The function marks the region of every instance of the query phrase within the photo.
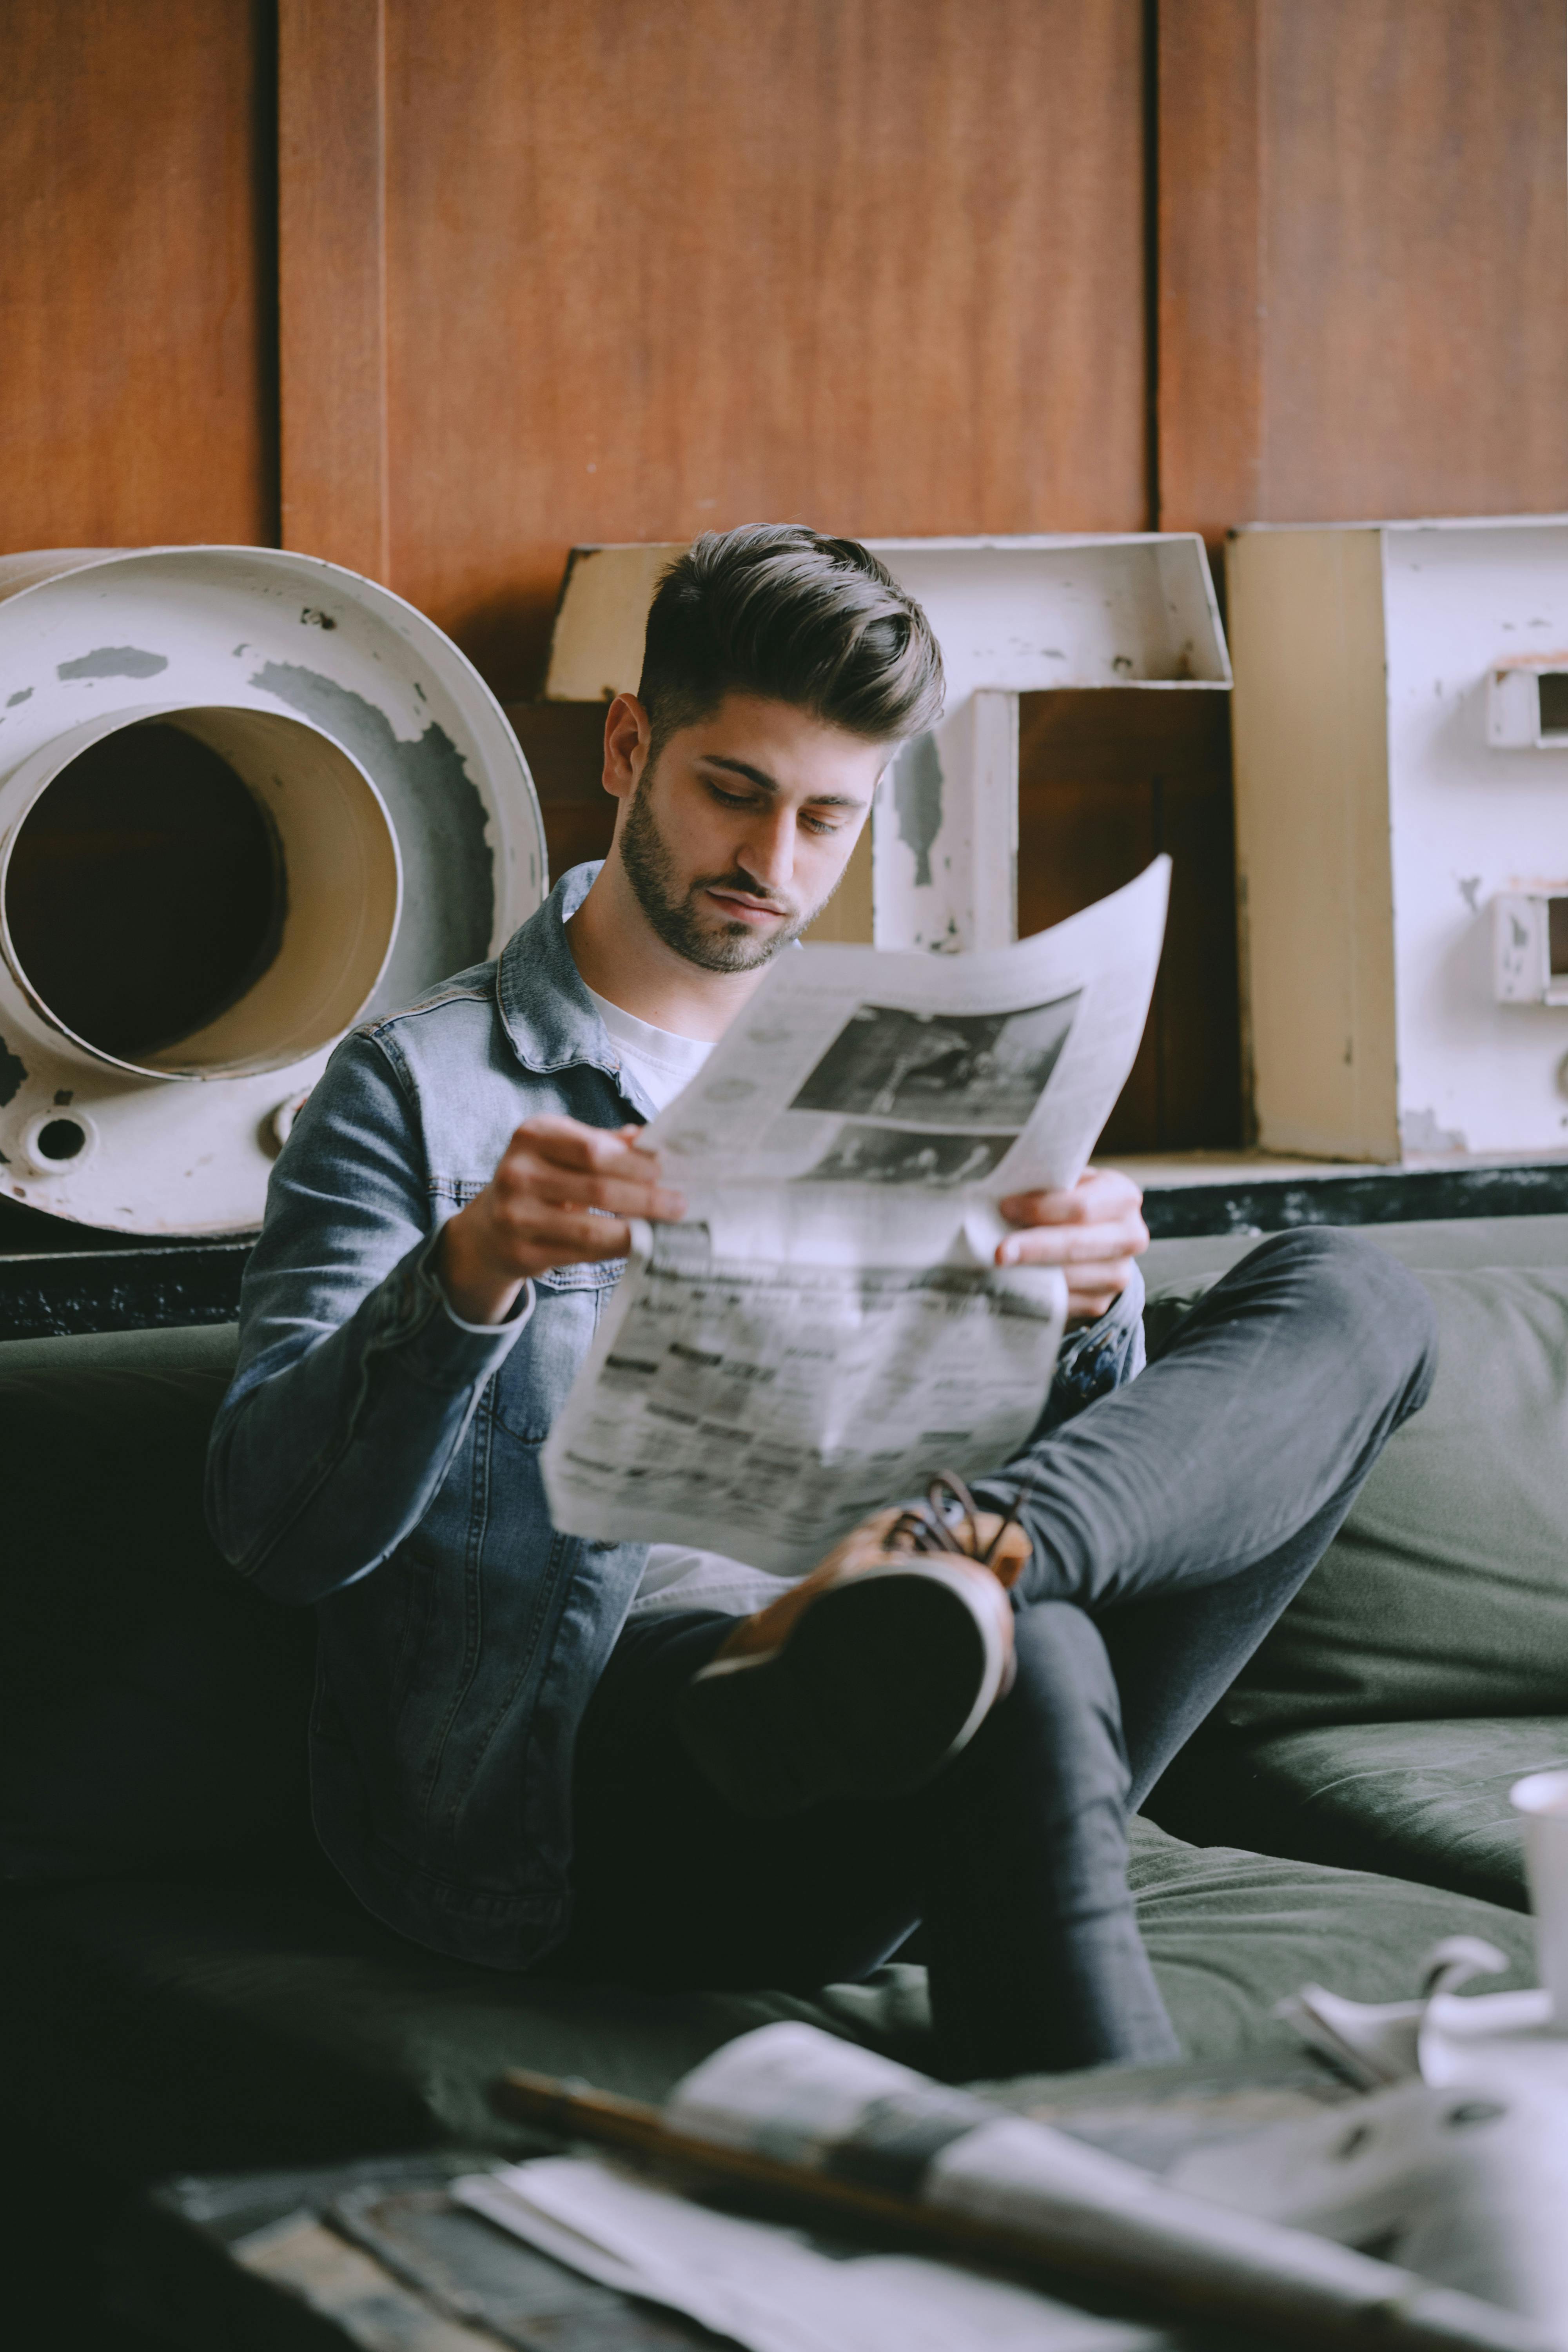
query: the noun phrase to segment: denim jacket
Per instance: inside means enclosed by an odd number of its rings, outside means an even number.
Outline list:
[[[429,1268],[439,1225],[483,1188],[520,1120],[553,1112],[608,1129],[650,1116],[579,979],[563,928],[598,869],[570,871],[497,959],[342,1041],[273,1169],[264,1229],[244,1276],[238,1369],[215,1425],[206,1479],[208,1517],[220,1547],[237,1570],[279,1601],[315,1605],[321,1639],[310,1738],[313,1816],[325,1852],[367,1908],[395,1929],[446,1954],[501,1968],[527,1969],[563,1936],[569,1913],[570,1781],[575,1728],[639,1584],[647,1547],[584,1541],[552,1527],[539,1469],[540,1450],[622,1265],[573,1265],[536,1278],[503,1326],[472,1327],[456,1318]],[[1139,1285],[1064,1349],[1047,1412],[1058,1420],[1140,1368]]]

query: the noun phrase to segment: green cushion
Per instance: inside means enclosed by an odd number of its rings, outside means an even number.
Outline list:
[[[1250,1737],[1217,1727],[1193,1742],[1160,1784],[1151,1804],[1162,1822],[1180,1835],[1201,1843],[1213,1836],[1298,1858],[1384,1873],[1523,1910],[1527,1906],[1521,1830],[1508,1796],[1514,1781],[1531,1771],[1568,1767],[1568,1717],[1552,1716],[1349,1726]]]
[[[1194,1847],[1173,1838],[1149,1822],[1134,1822],[1131,1874],[1142,1930],[1164,1998],[1187,2057],[1206,2061],[1296,2046],[1294,2035],[1273,2014],[1278,2004],[1310,1980],[1364,2002],[1405,2000],[1416,1995],[1426,1953],[1448,1935],[1469,1934],[1494,1943],[1509,1960],[1509,1974],[1488,1981],[1488,1990],[1533,1984],[1536,1973],[1531,1924],[1514,1911],[1406,1882],[1221,1846]]]
[[[1568,1267],[1421,1271],[1438,1314],[1440,1363],[1429,1404],[1391,1441],[1334,1545],[1221,1707],[1235,1727],[1272,1731],[1329,1724],[1560,1712],[1568,1702]],[[1156,1345],[1205,1282],[1189,1280],[1152,1297],[1149,1330]]]
[[[813,2002],[778,1994],[653,1996],[542,1984],[442,1959],[383,1931],[326,1882],[274,1881],[225,1863],[182,1874],[29,1890],[0,1906],[0,2009],[28,2022],[0,2057],[0,2089],[15,2128],[45,2130],[125,2177],[308,2160],[451,2140],[505,2146],[508,2137],[487,2108],[487,2086],[508,2063],[580,2076],[626,2095],[657,2099],[706,2053],[748,2027],[782,2016],[805,2017],[921,2065],[931,2064],[922,1970],[894,1965],[864,1985],[828,1988]],[[1243,1853],[1185,1847],[1149,1824],[1136,1824],[1132,1878],[1154,1967],[1189,2057],[1212,2060],[1289,2046],[1273,2006],[1310,1979],[1365,2000],[1407,1997],[1417,1989],[1425,1952],[1447,1933],[1478,1933],[1502,1947],[1518,1983],[1531,1979],[1529,1925],[1515,1914],[1407,1885]]]
[[[305,1745],[314,1632],[310,1616],[279,1611],[249,1590],[219,1558],[202,1518],[202,1475],[208,1429],[233,1369],[236,1333],[224,1327],[94,1335],[0,1346],[0,1491],[5,1496],[5,1541],[0,1563],[0,1875],[14,1881],[120,1870],[279,1829],[303,1817]]]

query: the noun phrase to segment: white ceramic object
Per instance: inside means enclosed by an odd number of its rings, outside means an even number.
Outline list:
[[[376,583],[314,558],[265,549],[180,548],[126,551],[56,551],[0,560],[0,1192],[28,1206],[97,1227],[148,1234],[218,1234],[258,1223],[270,1160],[336,1040],[358,1019],[412,1001],[439,980],[491,954],[540,902],[548,885],[542,827],[529,770],[499,704],[464,656],[425,616]],[[264,938],[226,999],[206,1004],[180,1032],[127,1046],[111,1022],[71,1021],[29,969],[26,940],[43,936],[26,894],[48,870],[54,970],[70,971],[68,857],[73,845],[103,862],[84,834],[51,836],[51,791],[86,753],[96,761],[100,803],[113,814],[117,750],[148,768],[149,721],[195,740],[230,798],[257,809],[272,904]]]
[[[1528,1874],[1536,1927],[1538,1959],[1542,1984],[1552,2001],[1555,2032],[1568,2032],[1568,1769],[1532,1773],[1513,1785],[1510,1801],[1523,1818]]]

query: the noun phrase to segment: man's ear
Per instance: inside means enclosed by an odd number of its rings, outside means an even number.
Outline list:
[[[603,782],[604,789],[623,803],[630,797],[646,766],[651,743],[651,723],[647,710],[635,695],[625,693],[616,696],[608,707],[605,729]]]

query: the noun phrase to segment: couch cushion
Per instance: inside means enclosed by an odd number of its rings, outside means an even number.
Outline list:
[[[1526,1268],[1568,1266],[1568,1213],[1418,1220],[1354,1227],[1359,1236],[1415,1269],[1429,1270],[1519,1266]],[[1251,1252],[1264,1236],[1256,1231],[1171,1238],[1153,1242],[1142,1262],[1150,1291],[1215,1277]],[[1281,1199],[1288,1207],[1313,1206],[1311,1181],[1300,1186],[1280,1185]]]
[[[1225,1719],[1237,1727],[1272,1731],[1316,1725],[1509,1714],[1555,1715],[1568,1704],[1568,1267],[1421,1271],[1438,1313],[1440,1361],[1429,1404],[1390,1442],[1336,1542],[1221,1706]],[[1205,1282],[1190,1280],[1152,1294],[1148,1321],[1156,1346]]]
[[[122,1870],[157,1857],[223,1845],[303,1817],[305,1741],[315,1628],[308,1614],[282,1612],[247,1589],[217,1555],[202,1519],[202,1475],[209,1426],[234,1367],[233,1327],[94,1335],[0,1346],[0,1490],[6,1496],[5,1540],[0,1564],[0,1875],[15,1880]]]
[[[228,1860],[183,1874],[27,1890],[0,1906],[0,2093],[16,2125],[46,2132],[132,2179],[188,2168],[310,2160],[451,2139],[507,2146],[507,2132],[488,2112],[486,2086],[507,2063],[580,2076],[626,2095],[656,2098],[721,2041],[776,2016],[806,2017],[921,2066],[932,2063],[922,1969],[893,1965],[866,1984],[827,1988],[813,2002],[781,1994],[653,1996],[550,1985],[444,1960],[384,1931],[322,1878],[265,1881]],[[1407,1997],[1417,1988],[1424,1954],[1442,1935],[1469,1931],[1499,1943],[1514,1965],[1513,1982],[1530,1981],[1529,1924],[1514,1914],[1400,1883],[1220,1850],[1197,1851],[1143,1823],[1135,1825],[1132,1879],[1153,1964],[1189,2056],[1209,2060],[1289,2046],[1273,2005],[1310,1979],[1366,2000]]]
[[[1224,1846],[1194,1847],[1142,1820],[1134,1823],[1130,1875],[1142,1933],[1176,2031],[1189,2058],[1209,2061],[1297,2046],[1295,2036],[1273,2014],[1278,2004],[1308,1982],[1319,1982],[1355,2000],[1387,2001],[1415,1997],[1429,1949],[1445,1937],[1468,1933],[1497,1945],[1509,1962],[1509,1974],[1486,1980],[1488,1991],[1536,1982],[1532,1924],[1510,1910],[1400,1880]]]
[[[1388,1874],[1522,1910],[1527,1906],[1521,1831],[1508,1798],[1513,1782],[1531,1771],[1568,1767],[1568,1716],[1481,1718],[1316,1728],[1256,1737],[1215,1727],[1194,1740],[1168,1772],[1150,1802],[1159,1820],[1181,1837],[1256,1845],[1271,1853]]]

